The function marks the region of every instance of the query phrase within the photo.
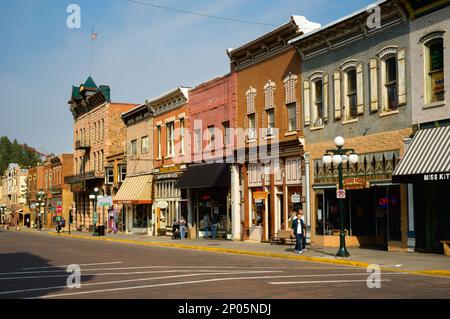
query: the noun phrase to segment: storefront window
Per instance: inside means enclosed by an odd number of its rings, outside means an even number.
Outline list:
[[[401,219],[400,186],[374,186],[370,188],[355,190],[347,190],[344,202],[344,227],[348,235],[353,236],[372,236],[381,237],[386,244],[389,241],[401,241]],[[316,212],[316,235],[339,235],[340,229],[340,220],[339,201],[336,197],[336,189],[327,189],[322,191],[317,191],[316,200],[317,209]]]
[[[133,219],[133,227],[136,228],[147,228],[148,222],[148,218],[150,218],[149,213],[149,205],[136,205],[134,214]]]

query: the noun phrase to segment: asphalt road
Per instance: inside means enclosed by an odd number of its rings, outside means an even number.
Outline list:
[[[0,230],[0,298],[22,298],[75,299],[79,298],[136,299],[244,299],[367,298],[450,298],[450,278],[444,278],[383,272],[377,282],[381,288],[368,288],[367,281],[369,274],[366,269],[302,261],[209,252],[171,248],[153,247],[50,236],[44,234],[25,232],[13,232]],[[81,288],[67,288],[67,281],[70,274],[66,272],[67,265],[78,264],[81,270]]]

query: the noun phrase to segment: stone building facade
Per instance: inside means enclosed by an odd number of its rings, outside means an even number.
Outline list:
[[[111,103],[109,86],[97,86],[90,76],[86,82],[78,87],[73,87],[71,99],[69,103],[74,119],[74,150],[73,175],[66,178],[66,183],[69,183],[74,194],[75,208],[75,225],[78,227],[82,225],[87,228],[94,225],[93,221],[93,205],[88,196],[93,193],[95,188],[99,189],[104,196],[111,196],[113,191],[110,185],[105,184],[105,168],[106,158],[124,151],[126,134],[125,126],[121,119],[121,113],[126,112],[135,107],[135,104],[121,103]]]

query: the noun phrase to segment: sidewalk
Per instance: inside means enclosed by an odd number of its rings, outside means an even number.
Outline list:
[[[235,241],[198,239],[194,240],[173,240],[169,237],[150,237],[146,235],[140,235],[119,233],[115,234],[111,233],[107,233],[105,237],[97,237],[85,232],[71,231],[71,235],[66,232],[60,234],[60,236],[84,239],[116,242],[120,243],[188,249],[259,256],[319,262],[353,266],[360,267],[366,267],[371,264],[378,264],[383,270],[408,272],[425,275],[450,276],[450,257],[436,254],[416,253],[389,252],[381,250],[358,248],[349,248],[350,258],[340,258],[334,257],[338,248],[318,247],[308,247],[308,251],[301,255],[295,254],[293,245],[273,245],[266,243],[260,243]],[[42,230],[42,234],[54,235],[58,236],[54,229]],[[32,229],[25,231],[35,232],[39,232]]]

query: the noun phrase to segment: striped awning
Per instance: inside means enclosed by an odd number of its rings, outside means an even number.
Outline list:
[[[127,177],[116,195],[113,199],[114,204],[150,204],[153,202],[152,197],[152,179],[153,175],[141,175],[137,176]]]
[[[450,181],[450,126],[436,128],[419,130],[414,137],[403,158],[393,173],[393,181],[402,182],[427,181]]]

